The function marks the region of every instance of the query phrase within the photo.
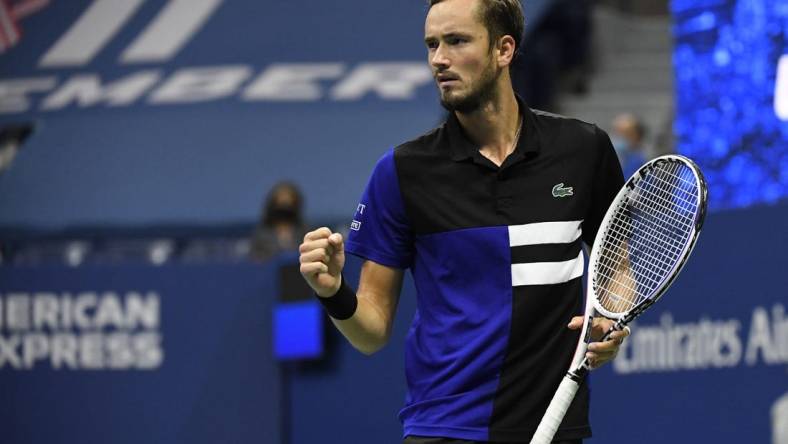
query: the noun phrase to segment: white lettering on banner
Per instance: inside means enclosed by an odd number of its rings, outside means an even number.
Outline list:
[[[19,337],[15,335],[6,338],[2,335],[0,335],[0,369],[4,367],[6,363],[10,364],[13,368],[22,368],[21,358],[17,353],[17,348],[21,341]]]
[[[124,319],[120,299],[117,295],[106,295],[96,310],[94,322],[96,328],[100,329],[109,326],[113,326],[116,328],[124,326]]]
[[[79,344],[79,360],[81,368],[97,370],[103,367],[102,362],[103,356],[102,347],[102,335],[95,333],[87,333],[80,336],[78,340]]]
[[[297,101],[314,101],[323,98],[323,92],[317,80],[324,80],[335,79],[341,76],[345,69],[344,65],[340,63],[326,63],[322,64],[275,64],[269,67],[252,82],[243,93],[242,97],[246,100]]]
[[[55,334],[52,338],[52,353],[51,360],[53,369],[59,369],[64,365],[70,369],[75,369],[79,368],[78,360],[77,358],[78,348],[76,336],[72,334]]]
[[[784,393],[772,406],[771,411],[772,435],[772,444],[788,444],[788,393]]]
[[[0,113],[18,113],[27,112],[31,107],[30,98],[27,96],[32,93],[50,91],[57,83],[57,79],[53,77],[45,77],[43,78],[24,78],[5,80],[0,80]]]
[[[155,71],[142,71],[103,86],[100,79],[94,75],[88,75],[74,76],[59,87],[56,91],[45,98],[42,105],[43,110],[57,110],[74,103],[82,107],[94,106],[103,102],[110,106],[120,106],[130,104],[134,102],[154,85],[159,80],[160,74]]]
[[[55,111],[74,105],[84,108],[102,105],[116,107],[132,105],[148,93],[147,104],[154,105],[197,103],[223,99],[236,95],[248,102],[312,102],[325,99],[344,102],[360,100],[372,93],[384,100],[413,100],[418,89],[431,81],[430,69],[422,63],[393,63],[363,64],[348,72],[342,63],[320,64],[273,64],[259,75],[243,90],[244,84],[253,74],[252,66],[235,65],[183,68],[165,77],[161,71],[153,70],[137,71],[108,83],[95,73],[76,74],[60,82],[56,77],[0,79],[0,113],[12,114],[28,112],[35,109],[34,93],[48,93],[38,106],[38,110]],[[334,87],[323,87],[321,81],[337,80]]]
[[[251,70],[245,66],[229,66],[227,67],[195,68],[182,69],[173,74],[164,84],[150,95],[149,103],[179,103],[198,102],[225,98],[235,93],[240,86],[251,74]]]
[[[764,308],[758,307],[753,311],[750,332],[748,340],[746,360],[747,364],[751,366],[757,364],[759,355],[766,364],[778,364],[788,357],[788,321],[785,317],[784,306],[777,304],[772,311],[772,323],[768,312]]]
[[[775,113],[778,118],[782,120],[788,120],[788,54],[781,56],[778,62],[775,82],[774,105]]]
[[[83,330],[87,330],[92,328],[91,318],[88,315],[88,308],[92,311],[97,303],[97,296],[93,293],[85,293],[78,296],[74,305],[74,314],[73,318],[77,327]]]
[[[404,62],[398,63],[391,62],[387,63],[365,63],[360,65],[332,90],[331,95],[334,100],[357,100],[374,91],[382,98],[399,100],[412,99],[415,95],[416,89],[432,81],[432,74],[423,62]]]
[[[23,363],[26,368],[33,368],[36,361],[43,359],[49,355],[49,342],[47,337],[43,334],[31,334],[24,336],[22,351],[23,349]]]
[[[637,324],[632,327],[632,336],[623,343],[618,356],[613,362],[614,371],[624,374],[637,373],[729,368],[740,366],[743,362],[750,367],[758,364],[773,365],[788,364],[788,322],[783,304],[776,304],[769,310],[763,307],[754,307],[746,342],[740,336],[743,322],[738,319],[714,320],[704,317],[697,322],[675,323],[670,313],[663,314],[658,325]]]
[[[74,24],[54,44],[44,55],[39,62],[40,67],[61,67],[84,66],[91,62],[102,49],[107,46],[128,21],[135,15],[146,0],[94,0]],[[121,55],[121,61],[125,63],[141,63],[170,60],[184,45],[189,42],[221,4],[225,0],[170,0],[167,4]]]
[[[19,294],[13,293],[8,295],[6,310],[8,318],[6,324],[9,330],[26,330],[30,328],[29,321],[29,296],[26,294]]]
[[[33,301],[34,305],[33,312],[33,328],[40,330],[46,328],[53,329],[57,329],[58,323],[57,315],[58,311],[58,302],[56,294],[40,293]]]
[[[0,369],[7,367],[19,370],[28,370],[47,363],[54,369],[68,369],[72,370],[131,369],[148,370],[160,367],[164,359],[160,326],[160,296],[154,292],[145,293],[132,291],[124,294],[112,292],[84,292],[74,295],[68,293],[58,294],[48,292],[0,294]]]
[[[125,301],[126,302],[125,311],[126,318],[125,322],[126,328],[132,328],[141,327],[146,329],[155,330],[159,328],[160,316],[160,300],[157,294],[148,294],[144,296],[138,293],[132,292],[127,294]]]
[[[71,296],[68,294],[66,294],[61,297],[61,325],[63,329],[71,329],[73,325],[73,321],[72,310],[73,309]]]

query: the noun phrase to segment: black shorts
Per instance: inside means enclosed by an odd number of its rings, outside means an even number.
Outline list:
[[[409,435],[404,439],[403,444],[483,444],[479,442],[458,439],[435,437],[426,437]],[[582,444],[582,439],[575,440],[555,441],[551,444]],[[496,444],[491,442],[485,444]]]

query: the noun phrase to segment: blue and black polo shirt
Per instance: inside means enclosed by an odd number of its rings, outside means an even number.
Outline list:
[[[436,436],[479,441],[528,442],[567,369],[580,334],[566,328],[570,318],[583,312],[582,276],[584,264],[581,242],[591,245],[608,206],[623,183],[622,171],[607,134],[592,124],[527,108],[520,102],[523,119],[522,137],[513,153],[499,167],[481,155],[452,114],[441,127],[387,152],[377,163],[359,205],[346,244],[347,251],[380,264],[401,269],[410,268],[418,295],[417,310],[407,337],[405,362],[408,391],[405,405],[399,414],[406,435]],[[590,436],[587,385],[582,386],[555,439],[576,439]]]

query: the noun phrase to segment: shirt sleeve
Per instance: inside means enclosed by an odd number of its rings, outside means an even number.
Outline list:
[[[587,215],[583,223],[583,240],[587,245],[592,246],[602,221],[611,203],[624,184],[624,179],[620,163],[609,137],[603,130],[596,128],[595,134],[598,157],[595,170],[591,201]]]
[[[345,245],[346,251],[377,263],[395,268],[405,269],[411,265],[413,254],[413,237],[411,228],[406,217],[392,148],[376,164],[351,223],[349,235]]]

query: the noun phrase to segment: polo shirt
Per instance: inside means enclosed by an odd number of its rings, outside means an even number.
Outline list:
[[[386,152],[376,164],[352,222],[345,250],[382,265],[411,271],[417,292],[417,310],[406,340],[405,368],[408,389],[404,407],[399,414],[406,435],[435,436],[478,441],[529,442],[570,362],[580,334],[565,327],[572,317],[583,313],[582,275],[585,268],[581,242],[591,245],[606,210],[623,183],[623,175],[608,135],[594,125],[577,120],[530,109],[520,101],[523,125],[518,145],[499,167],[480,154],[453,114],[439,128]],[[556,435],[557,440],[590,437],[588,417],[589,392],[583,384]]]

